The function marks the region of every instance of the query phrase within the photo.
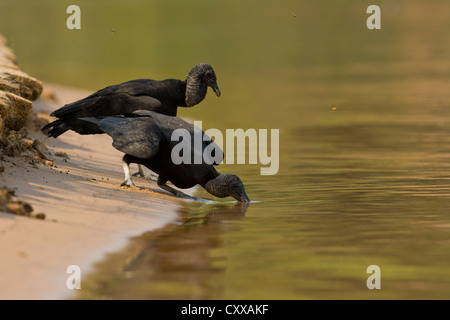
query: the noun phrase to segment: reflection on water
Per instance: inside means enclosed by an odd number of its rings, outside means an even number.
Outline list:
[[[128,249],[117,254],[111,255],[105,263],[101,263],[99,267],[100,272],[95,274],[87,282],[87,289],[82,291],[83,298],[148,299],[178,299],[183,296],[195,299],[209,299],[213,293],[220,295],[224,287],[223,278],[226,268],[223,264],[224,256],[211,254],[215,250],[220,250],[222,243],[220,235],[224,227],[230,230],[240,229],[230,222],[242,220],[247,210],[248,204],[233,203],[221,204],[209,204],[191,203],[182,214],[182,222],[155,232],[151,232],[133,240]]]
[[[231,0],[222,3],[195,1],[183,5],[181,1],[132,1],[126,5],[116,1],[78,1],[83,16],[82,31],[75,33],[67,31],[58,12],[65,12],[65,7],[46,0],[37,8],[33,1],[18,0],[0,4],[0,30],[15,41],[13,46],[23,63],[23,69],[41,79],[95,89],[134,78],[184,77],[192,66],[203,61],[211,63],[216,71],[222,95],[218,100],[209,94],[199,106],[179,111],[181,116],[203,121],[203,128],[233,128],[280,129],[280,171],[274,176],[259,176],[260,165],[220,165],[221,173],[236,173],[244,181],[250,199],[258,201],[245,208],[228,202],[208,203],[187,201],[180,213],[180,222],[132,240],[128,249],[109,256],[83,284],[81,298],[140,298],[257,299],[370,298],[399,299],[450,298],[450,105],[450,80],[449,1],[390,0],[380,2],[382,13],[382,30],[370,31],[366,28],[366,8],[372,1],[243,1]],[[366,268],[377,264],[381,270],[381,290],[368,290]],[[207,199],[212,197],[199,188],[195,196]],[[46,35],[40,38],[31,29]],[[28,17],[17,22],[22,13]]]

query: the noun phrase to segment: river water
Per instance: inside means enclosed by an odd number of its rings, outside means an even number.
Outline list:
[[[183,79],[192,65],[205,60],[215,67],[222,96],[217,100],[211,92],[199,106],[178,112],[180,116],[203,121],[203,129],[279,129],[279,171],[274,175],[260,175],[261,164],[222,164],[218,169],[223,173],[235,173],[241,177],[253,202],[247,207],[226,199],[208,202],[185,201],[178,222],[131,240],[127,250],[109,255],[84,282],[80,298],[149,299],[450,299],[450,25],[448,1],[381,1],[381,30],[369,30],[366,26],[368,1],[284,1],[228,1],[220,4],[194,1],[188,5],[177,1],[129,1],[127,6],[118,1],[98,2],[78,1],[82,11],[82,30],[75,31],[65,28],[65,6],[43,1],[42,7],[25,0],[0,4],[0,8],[18,12],[16,16],[0,11],[0,32],[14,41],[12,47],[23,61],[22,68],[40,79],[96,90],[110,84],[141,77],[160,79],[169,76]],[[367,268],[373,264],[379,267],[381,289],[369,290]],[[204,191],[197,189],[195,196],[214,199]]]

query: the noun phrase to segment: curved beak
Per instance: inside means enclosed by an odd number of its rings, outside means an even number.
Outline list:
[[[239,201],[243,202],[248,203],[250,202],[250,200],[246,194],[245,194],[241,196],[241,200]]]
[[[241,192],[243,193],[233,193],[231,196],[236,200],[240,202],[247,203],[251,202],[247,195],[245,191]]]
[[[211,87],[215,93],[217,97],[220,97],[221,93],[221,91],[220,91],[218,86],[217,83],[213,83],[215,84],[211,85]]]

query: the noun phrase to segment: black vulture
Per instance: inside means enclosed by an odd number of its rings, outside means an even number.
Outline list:
[[[205,136],[204,132],[180,118],[160,114],[150,111],[137,111],[132,114],[120,117],[95,117],[83,118],[83,120],[93,123],[103,132],[112,137],[114,147],[125,154],[122,160],[125,176],[124,185],[134,187],[129,168],[130,163],[136,163],[144,166],[158,174],[157,185],[163,189],[177,196],[185,196],[183,193],[167,185],[167,180],[180,189],[190,188],[199,184],[211,194],[220,198],[230,196],[241,202],[249,202],[244,186],[239,177],[233,174],[221,174],[217,172],[214,166],[221,162],[223,158],[223,152],[209,137]],[[188,134],[191,151],[189,163],[183,162],[176,164],[172,156],[173,148],[182,141],[172,138],[173,132],[178,129],[184,129]],[[201,151],[194,143],[194,131],[201,132],[202,138]],[[216,153],[210,157],[203,151],[207,146]],[[202,155],[201,161],[194,162],[194,156],[196,152]]]
[[[199,103],[205,98],[208,86],[212,88],[218,97],[221,93],[218,87],[215,73],[212,67],[206,63],[202,63],[193,67],[189,72],[185,81],[173,79],[160,80],[142,79],[133,80],[104,88],[85,98],[66,105],[50,114],[58,119],[42,127],[42,131],[49,130],[48,135],[56,138],[68,130],[72,130],[80,134],[97,134],[102,133],[95,123],[84,121],[80,118],[91,117],[99,117],[121,115],[138,110],[148,110],[171,116],[176,116],[178,107],[191,107]]]

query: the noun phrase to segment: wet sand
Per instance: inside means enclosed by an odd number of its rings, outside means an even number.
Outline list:
[[[81,270],[81,291],[83,287],[83,276],[90,271],[94,263],[99,261],[107,254],[124,248],[129,238],[150,230],[156,229],[176,220],[182,200],[173,197],[158,188],[155,182],[134,178],[135,184],[144,189],[134,190],[119,187],[123,177],[121,162],[122,154],[111,146],[112,139],[106,135],[82,136],[72,132],[68,132],[57,139],[45,137],[42,133],[30,132],[32,138],[42,140],[51,152],[55,167],[47,166],[39,163],[34,165],[27,159],[3,157],[5,170],[0,176],[0,184],[15,190],[16,197],[30,203],[34,209],[34,213],[43,212],[47,218],[43,220],[0,212],[0,299],[66,299],[75,295],[77,290],[68,290],[66,282],[70,274],[66,272],[69,265],[78,265]],[[89,92],[53,85],[46,85],[51,88],[58,99],[58,106],[86,96]],[[44,106],[38,101],[32,108],[40,109]],[[132,165],[132,170],[137,171],[137,166]],[[65,154],[69,157],[56,156]]]

